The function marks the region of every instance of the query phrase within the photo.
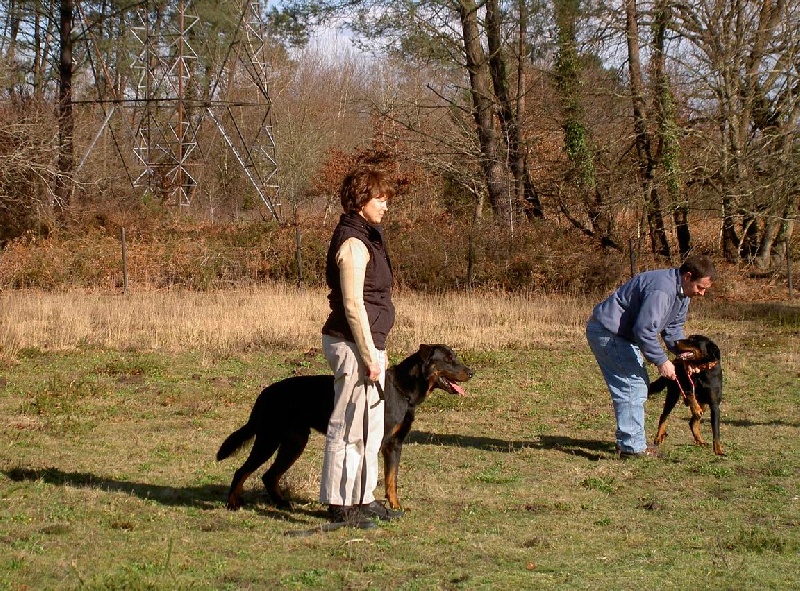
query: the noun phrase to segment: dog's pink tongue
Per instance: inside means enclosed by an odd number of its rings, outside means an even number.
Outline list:
[[[450,384],[459,396],[465,396],[466,394],[464,389],[458,384],[454,382],[450,382]]]

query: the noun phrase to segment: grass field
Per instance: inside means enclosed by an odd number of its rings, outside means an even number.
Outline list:
[[[328,372],[318,349],[318,331],[325,314],[325,293],[273,288],[262,291],[204,294],[154,293],[122,296],[0,292],[0,589],[756,589],[798,589],[800,578],[800,307],[778,303],[737,305],[712,299],[692,304],[687,331],[708,334],[722,347],[725,381],[722,423],[724,458],[692,444],[686,408],[673,412],[662,458],[621,462],[614,457],[613,420],[609,398],[582,334],[591,301],[492,294],[426,296],[398,293],[399,322],[391,337],[390,354],[396,362],[424,342],[447,342],[476,372],[463,399],[436,391],[420,409],[400,466],[399,494],[407,512],[403,519],[371,531],[345,530],[299,538],[284,533],[324,523],[326,511],[317,501],[323,437],[317,434],[286,478],[285,487],[296,503],[293,511],[280,511],[265,503],[257,476],[248,481],[242,511],[228,512],[224,505],[229,482],[243,455],[218,463],[213,458],[222,440],[245,421],[257,393],[269,382],[294,374]],[[647,404],[648,434],[652,438],[663,395]]]

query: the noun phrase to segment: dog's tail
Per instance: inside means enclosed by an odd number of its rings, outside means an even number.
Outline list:
[[[255,436],[255,427],[249,422],[228,436],[222,444],[217,453],[216,458],[218,462],[229,457],[247,442]]]
[[[668,385],[670,380],[664,377],[659,377],[656,381],[651,383],[648,388],[648,398],[650,398],[653,394],[658,393],[666,389]]]

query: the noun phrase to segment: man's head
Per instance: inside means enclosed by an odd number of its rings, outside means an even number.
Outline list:
[[[684,295],[690,297],[703,296],[708,288],[710,288],[716,279],[716,270],[709,256],[702,255],[694,255],[687,258],[679,268],[679,272],[681,279],[681,285]]]

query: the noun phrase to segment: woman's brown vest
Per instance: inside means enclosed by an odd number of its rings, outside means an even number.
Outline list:
[[[327,254],[326,271],[326,281],[331,293],[328,297],[331,311],[327,320],[322,329],[323,334],[340,338],[353,342],[354,338],[345,314],[338,266],[336,262],[336,256],[342,244],[348,239],[354,237],[362,241],[369,251],[370,259],[366,268],[364,287],[364,301],[373,341],[377,349],[384,350],[387,336],[394,323],[395,311],[391,298],[391,292],[393,276],[391,265],[380,228],[370,224],[356,212],[341,215],[339,223],[334,231]]]

